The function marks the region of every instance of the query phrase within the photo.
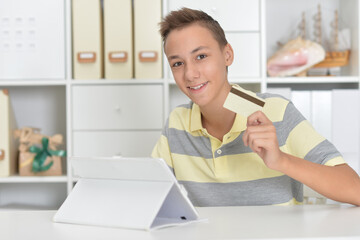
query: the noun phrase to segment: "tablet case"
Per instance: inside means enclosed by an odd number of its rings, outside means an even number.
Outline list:
[[[53,221],[58,222],[102,226],[149,230],[168,226],[185,224],[199,220],[197,212],[177,182],[171,171],[162,159],[138,158],[72,158],[71,162],[75,172],[81,177],[68,197],[55,215]]]

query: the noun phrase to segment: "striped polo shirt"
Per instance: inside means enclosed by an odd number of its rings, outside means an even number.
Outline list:
[[[152,153],[153,158],[163,158],[174,173],[179,182],[183,184],[188,193],[189,198],[195,206],[230,206],[253,205],[296,204],[303,202],[303,185],[299,182],[278,171],[272,170],[265,165],[262,159],[243,143],[242,137],[246,128],[247,118],[237,114],[231,130],[224,136],[222,141],[212,136],[202,127],[200,107],[196,104],[191,102],[188,104],[179,106],[172,111],[165,125],[161,136]],[[266,101],[263,111],[275,126],[280,149],[284,152],[315,163],[331,166],[346,163],[333,144],[317,133],[311,125],[295,107],[292,103],[279,95],[264,93],[257,94]],[[256,93],[245,91],[251,95]]]

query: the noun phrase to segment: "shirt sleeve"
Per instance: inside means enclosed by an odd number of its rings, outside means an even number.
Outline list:
[[[333,144],[324,137],[317,132],[308,120],[306,120],[303,116],[290,101],[286,108],[283,121],[288,129],[288,135],[286,140],[286,144],[288,149],[292,155],[299,157],[312,162],[329,166],[333,166],[346,163],[340,153]]]
[[[168,166],[172,169],[173,169],[172,159],[169,145],[167,136],[168,128],[168,122],[167,122],[163,130],[161,135],[156,144],[152,152],[151,157],[156,158],[160,158],[164,159]]]

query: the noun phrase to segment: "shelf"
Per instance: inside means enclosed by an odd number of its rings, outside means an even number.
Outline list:
[[[236,78],[231,78],[230,76],[229,81],[230,83],[245,84],[261,84],[261,80],[262,81],[260,77],[252,77]]]
[[[258,78],[252,77],[247,78],[243,77],[245,78],[230,78],[228,79],[230,83],[243,84],[261,84],[261,78],[257,77]],[[176,84],[175,80],[171,78],[172,79],[168,79],[168,83],[171,85],[176,85]]]
[[[72,178],[72,182],[75,183],[77,183],[80,179],[81,178],[76,176]]]
[[[343,77],[339,76],[341,77],[294,77],[270,78],[272,77],[267,78],[266,82],[270,84],[278,84],[276,83],[285,84],[297,84],[301,83],[305,84],[320,83],[328,84],[326,83],[359,83],[359,78],[357,77]]]
[[[66,183],[67,181],[67,176],[63,175],[64,176],[22,176],[14,175],[16,176],[5,177],[1,177],[0,179],[0,183],[53,183],[51,182],[57,183],[61,182]]]
[[[1,88],[3,86],[65,86],[66,84],[66,80],[0,80],[0,84]]]
[[[87,80],[77,79],[73,79],[71,82],[72,85],[112,85],[114,84],[118,85],[125,84],[123,85],[135,84],[133,85],[142,84],[163,84],[164,82],[164,80],[160,79],[99,79]]]

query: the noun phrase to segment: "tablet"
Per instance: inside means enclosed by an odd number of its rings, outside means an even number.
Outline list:
[[[168,226],[181,225],[199,221],[198,214],[186,194],[181,188],[169,167],[162,159],[146,158],[130,158],[72,157],[70,160],[74,173],[79,179],[72,191],[52,219],[56,222],[100,226],[150,230]]]

